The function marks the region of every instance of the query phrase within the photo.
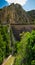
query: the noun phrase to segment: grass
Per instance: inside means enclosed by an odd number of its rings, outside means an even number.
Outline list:
[[[4,65],[13,65],[14,63],[15,57],[11,56]]]

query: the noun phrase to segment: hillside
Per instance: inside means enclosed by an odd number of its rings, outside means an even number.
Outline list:
[[[34,24],[35,22],[32,21],[32,17],[23,9],[21,5],[17,4],[16,4],[12,3],[14,4],[9,5],[11,6],[5,7],[2,9],[0,9],[0,23],[3,22],[3,24],[9,23],[12,24]],[[34,14],[33,13],[33,15],[34,15]]]
[[[35,23],[35,10],[32,10],[27,12],[28,14],[31,18],[34,23]]]

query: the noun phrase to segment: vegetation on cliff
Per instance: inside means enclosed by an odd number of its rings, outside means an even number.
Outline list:
[[[1,64],[5,58],[9,56],[10,54],[15,55],[16,58],[15,61],[14,65],[35,65],[35,31],[29,32],[25,32],[24,34],[24,32],[21,34],[20,35],[21,38],[20,41],[15,41],[15,39],[11,30],[9,33],[8,29],[10,28],[7,26],[9,25],[5,26],[0,25],[0,65],[1,65]]]
[[[21,37],[21,41],[16,43],[15,48],[16,46],[16,57],[15,64],[13,65],[35,65],[35,31],[30,32],[32,33],[26,32],[27,33],[22,33]]]
[[[4,26],[0,25],[0,65],[1,65],[1,64],[4,59],[4,58],[9,56],[11,51],[10,42],[10,33],[8,33],[8,26]]]

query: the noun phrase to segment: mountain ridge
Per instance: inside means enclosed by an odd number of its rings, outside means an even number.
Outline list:
[[[27,12],[23,9],[21,5],[12,3],[10,6],[5,7],[2,9],[0,9],[0,24],[1,22],[5,24],[7,23],[14,24],[35,24],[35,22],[33,22],[32,18],[29,14],[29,12]]]

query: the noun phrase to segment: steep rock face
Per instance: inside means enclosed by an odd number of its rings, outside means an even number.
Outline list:
[[[21,6],[22,5],[16,4],[12,3],[14,4],[9,5],[11,6],[5,7],[2,9],[0,9],[0,22],[13,24],[33,24],[33,22],[30,17],[26,12]]]

